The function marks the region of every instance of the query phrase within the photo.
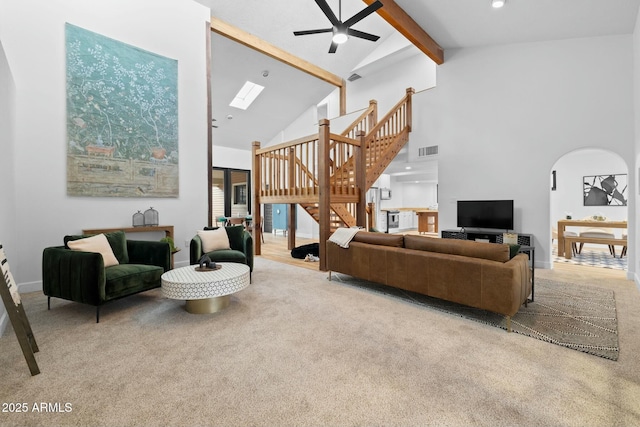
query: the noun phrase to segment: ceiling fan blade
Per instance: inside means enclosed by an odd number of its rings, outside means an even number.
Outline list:
[[[380,38],[379,36],[349,28],[348,30],[347,28],[347,33],[348,35],[376,42]]]
[[[315,0],[316,2],[323,12],[327,17],[332,24],[333,25],[338,25],[340,22],[325,0]]]
[[[332,41],[329,51],[329,53],[335,53],[337,49],[338,45],[337,43],[333,42]]]
[[[378,0],[367,7],[350,18],[346,21],[344,23],[345,26],[349,27],[363,19],[383,6],[383,4]],[[318,1],[323,1],[321,0],[315,0]]]
[[[323,33],[331,32],[333,31],[332,27],[327,29],[317,29],[313,30],[295,31],[292,33],[296,36]]]

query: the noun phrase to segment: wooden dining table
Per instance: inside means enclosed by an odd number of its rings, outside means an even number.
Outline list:
[[[576,219],[563,219],[558,221],[557,229],[558,231],[558,256],[564,256],[565,248],[565,242],[564,235],[566,227],[573,226],[592,228],[614,228],[627,229],[627,221],[611,221]]]

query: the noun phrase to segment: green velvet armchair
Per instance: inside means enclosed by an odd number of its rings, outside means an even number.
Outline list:
[[[51,297],[63,299],[96,306],[96,323],[100,321],[100,307],[110,301],[152,289],[160,287],[162,274],[171,268],[171,256],[169,244],[165,242],[127,240],[123,231],[104,233],[119,264],[105,268],[103,256],[99,253],[74,250],[69,248],[68,242],[88,237],[80,235],[64,237],[64,246],[50,247],[44,249],[42,262],[43,292],[48,298],[48,309],[50,309]]]
[[[229,241],[230,249],[218,250],[206,253],[204,252],[201,238],[197,235],[193,237],[190,243],[190,265],[197,264],[203,255],[207,255],[213,262],[229,262],[242,263],[249,266],[252,273],[253,269],[254,260],[253,249],[253,240],[251,234],[245,230],[243,226],[227,226],[225,227]],[[219,227],[205,227],[204,230],[215,230]]]

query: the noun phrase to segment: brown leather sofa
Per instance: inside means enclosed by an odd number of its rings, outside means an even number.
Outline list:
[[[507,327],[510,332],[510,319],[531,294],[531,275],[526,254],[517,254],[510,258],[510,245],[461,240],[432,238],[424,236],[387,234],[359,231],[345,249],[330,241],[326,242],[329,279],[332,271],[342,273],[362,279],[501,314],[507,316]]]

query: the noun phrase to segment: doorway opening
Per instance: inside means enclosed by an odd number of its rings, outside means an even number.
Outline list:
[[[251,181],[251,171],[247,170],[213,167],[211,187],[212,195],[212,214],[211,223],[216,224],[220,218],[239,217],[246,217],[251,215],[251,186],[249,185]]]
[[[628,186],[628,168],[624,160],[614,152],[604,149],[590,148],[569,152],[557,160],[550,172],[550,218],[552,233],[550,253],[555,267],[561,264],[570,264],[627,271],[626,241],[627,235],[626,223],[628,212],[627,201],[629,193]],[[565,246],[559,247],[558,243],[563,239],[561,234],[577,240],[565,254]],[[591,242],[580,242],[591,238],[596,238]]]

